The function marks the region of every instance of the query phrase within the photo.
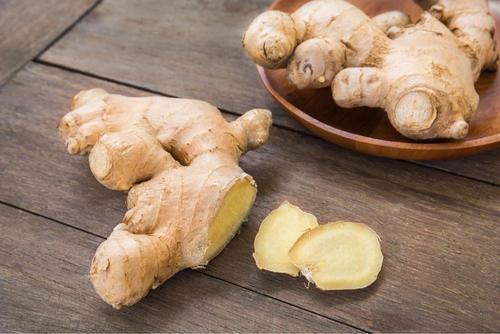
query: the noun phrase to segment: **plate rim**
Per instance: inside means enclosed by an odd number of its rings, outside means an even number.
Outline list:
[[[468,154],[478,153],[498,147],[500,147],[500,133],[473,139],[456,141],[443,143],[407,142],[393,141],[375,138],[354,133],[336,128],[321,121],[311,116],[290,102],[275,90],[268,77],[265,69],[261,65],[256,65],[259,76],[266,89],[271,95],[286,111],[307,128],[313,127],[318,130],[326,132],[342,140],[347,140],[351,145],[346,145],[338,141],[334,141],[319,134],[315,133],[324,139],[344,147],[352,149],[373,155],[393,158],[406,159],[426,160],[449,159],[467,155],[467,152],[473,149],[478,150]],[[382,151],[376,153],[372,150],[360,148],[357,144],[361,144],[359,143],[382,149]],[[437,153],[446,153],[446,156],[440,157],[435,157],[429,156],[428,152]],[[385,149],[398,150],[398,152],[385,152]]]

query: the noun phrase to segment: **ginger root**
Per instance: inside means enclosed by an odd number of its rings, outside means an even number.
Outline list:
[[[128,191],[127,203],[128,210],[121,223],[116,226],[108,239],[99,246],[91,263],[90,280],[100,297],[115,308],[134,304],[181,269],[204,266],[221,251],[237,232],[252,207],[256,194],[256,185],[253,179],[237,165],[241,155],[262,145],[267,141],[271,120],[271,112],[255,108],[232,122],[226,122],[217,108],[200,101],[160,97],[144,97],[134,98],[109,94],[100,88],[80,92],[74,97],[72,111],[64,116],[58,126],[70,154],[90,152],[89,161],[91,171],[99,182],[110,189]]]
[[[384,108],[391,123],[404,136],[415,139],[452,138],[459,139],[467,135],[472,114],[477,109],[479,97],[473,86],[482,69],[497,70],[498,54],[494,37],[494,21],[489,11],[487,0],[417,0],[428,12],[424,12],[416,24],[410,24],[408,17],[398,12],[385,13],[371,19],[356,7],[342,0],[312,0],[290,15],[277,11],[268,11],[258,16],[250,25],[243,38],[243,44],[248,56],[257,63],[268,68],[287,68],[288,80],[299,89],[331,87],[334,100],[341,107],[350,108],[362,106]]]
[[[377,278],[382,266],[383,258],[378,235],[368,225],[341,221],[319,225],[315,216],[304,212],[297,207],[285,202],[277,209],[271,212],[262,223],[256,236],[254,245],[255,249],[254,257],[258,268],[270,271],[297,276],[299,271],[309,282],[314,283],[320,290],[339,290],[364,288],[372,284]]]
[[[279,273],[285,273],[294,276],[298,276],[299,270],[291,261],[288,255],[289,251],[299,237],[306,231],[314,228],[318,226],[317,220],[314,215],[304,212],[299,208],[285,201],[281,206],[270,213],[261,224],[254,242],[254,252],[253,256],[258,268]]]

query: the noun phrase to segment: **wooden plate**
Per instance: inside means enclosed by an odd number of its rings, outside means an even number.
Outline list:
[[[317,90],[297,90],[288,83],[285,70],[269,70],[257,66],[261,78],[266,88],[279,104],[306,128],[326,140],[347,148],[372,155],[409,160],[424,160],[449,159],[473,154],[500,147],[500,74],[492,73],[483,73],[476,86],[481,98],[479,107],[471,120],[469,135],[463,140],[451,141],[416,142],[402,136],[393,128],[383,110],[368,108],[343,109],[335,105],[329,88]],[[390,10],[401,10],[411,15],[414,20],[419,16],[420,10],[411,0],[351,0],[356,5],[371,16]],[[276,0],[270,8],[291,13],[309,0]],[[490,2],[498,28],[500,20],[500,2]],[[500,44],[500,29],[497,29],[496,39]]]

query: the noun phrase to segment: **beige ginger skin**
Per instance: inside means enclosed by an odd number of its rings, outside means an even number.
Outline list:
[[[271,122],[271,112],[259,109],[252,110],[232,122],[227,122],[216,107],[201,101],[160,97],[142,97],[134,98],[109,94],[100,88],[80,92],[73,98],[72,111],[63,117],[59,125],[59,130],[66,143],[69,153],[74,154],[90,152],[89,161],[91,171],[99,182],[110,189],[129,191],[127,201],[128,210],[121,223],[117,225],[107,240],[99,246],[91,264],[90,279],[100,297],[115,308],[132,305],[181,269],[204,266],[219,253],[237,232],[253,204],[256,193],[256,184],[237,164],[241,155],[262,145],[267,141]]]
[[[243,44],[248,56],[258,64],[268,68],[287,68],[289,81],[299,89],[331,87],[334,100],[340,107],[351,108],[361,106],[384,108],[392,124],[400,133],[412,139],[463,138],[468,134],[470,117],[478,106],[479,97],[473,86],[482,69],[497,70],[498,54],[494,37],[495,26],[486,0],[423,0],[417,1],[425,10],[416,24],[411,24],[407,16],[398,12],[385,13],[371,19],[356,7],[343,0],[313,0],[304,5],[291,15],[277,11],[269,11],[260,15],[251,23],[243,39]]]

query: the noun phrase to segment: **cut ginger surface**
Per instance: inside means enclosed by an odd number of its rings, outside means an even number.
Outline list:
[[[310,282],[314,283],[319,289],[326,290],[360,289],[371,285],[377,278],[383,264],[383,257],[378,236],[373,230],[364,224],[345,222],[338,222],[322,225],[315,229],[306,232],[300,237],[289,252],[289,256],[292,262]]]
[[[318,226],[316,217],[287,202],[285,202],[278,208],[270,213],[261,224],[259,231],[255,239],[254,245],[255,251],[253,255],[258,268],[274,272],[288,274],[292,276],[298,276],[299,270],[291,261],[288,255],[289,251],[299,237],[306,231],[314,228]]]
[[[379,238],[375,231],[364,224],[341,221],[322,225],[318,225],[316,217],[287,202],[285,202],[266,217],[260,227],[254,242],[255,251],[253,255],[259,269],[296,276],[300,273],[310,282],[315,284],[320,290],[342,290],[363,288],[372,284],[377,278],[382,266],[383,260]]]

